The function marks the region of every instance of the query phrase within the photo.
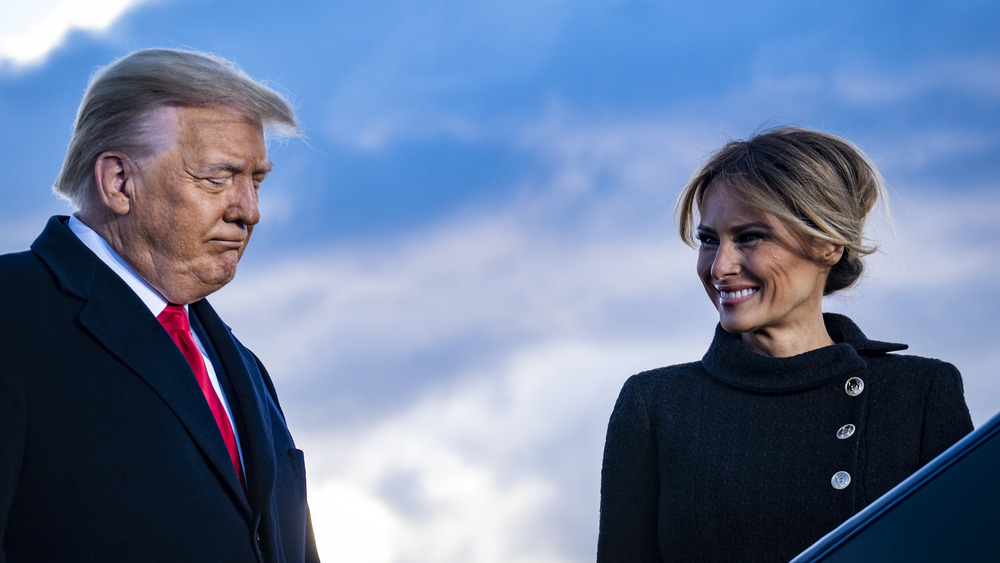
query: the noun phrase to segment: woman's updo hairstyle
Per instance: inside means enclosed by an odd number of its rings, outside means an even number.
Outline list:
[[[714,183],[724,184],[734,196],[744,203],[777,217],[808,240],[819,240],[843,246],[843,256],[830,272],[824,290],[824,296],[848,287],[857,281],[863,270],[863,257],[874,252],[877,247],[864,244],[864,229],[867,217],[880,197],[886,207],[886,192],[881,176],[863,152],[850,142],[831,134],[791,127],[780,127],[763,132],[745,141],[731,141],[714,154],[694,175],[681,192],[676,209],[680,234],[687,244],[697,247],[695,209],[700,209],[706,189]]]

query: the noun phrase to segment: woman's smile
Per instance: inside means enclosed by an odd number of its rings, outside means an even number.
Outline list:
[[[719,298],[719,304],[723,306],[732,306],[746,301],[758,292],[759,288],[731,289],[726,289],[718,288]]]

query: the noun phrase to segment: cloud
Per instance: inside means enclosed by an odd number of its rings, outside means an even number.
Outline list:
[[[834,72],[833,87],[848,100],[860,104],[880,106],[906,101],[931,92],[942,91],[954,92],[970,99],[995,103],[1000,97],[1000,60],[984,56],[970,56],[930,62],[922,60],[917,65],[888,69],[876,69],[860,67],[845,67]]]
[[[595,546],[596,506],[604,426],[627,366],[648,365],[664,352],[656,345],[641,343],[611,345],[600,342],[538,343],[512,354],[504,365],[485,366],[451,392],[435,393],[363,431],[300,437],[316,455],[310,458],[314,473],[337,474],[332,486],[342,493],[337,498],[369,507],[366,518],[347,529],[337,529],[338,518],[335,514],[314,518],[322,547],[331,560],[365,561],[357,556],[368,551],[373,562],[385,552],[372,547],[389,540],[393,561],[481,562],[532,561],[577,561],[591,557]],[[366,546],[350,544],[354,529],[375,541]]]
[[[652,244],[622,224],[620,236],[568,246],[555,234],[535,228],[502,236],[503,222],[486,227],[470,220],[417,236],[377,257],[378,249],[338,249],[339,260],[314,263],[313,281],[297,287],[289,281],[305,275],[305,263],[257,279],[251,294],[272,285],[290,299],[305,292],[309,303],[323,303],[306,324],[279,322],[278,341],[260,349],[283,391],[294,377],[304,377],[328,419],[338,418],[339,372],[346,364],[379,381],[378,390],[357,407],[376,413],[361,424],[328,425],[308,423],[294,429],[308,455],[320,545],[329,560],[476,562],[585,560],[592,557],[596,536],[599,475],[604,426],[624,377],[645,369],[699,358],[710,336],[711,309],[689,270],[692,254],[683,248]],[[965,229],[994,230],[988,213],[967,214],[971,200],[927,197],[910,201],[898,220],[903,256],[892,263],[875,262],[858,292],[833,302],[831,308],[855,315],[871,335],[906,341],[928,324],[921,313],[943,295],[960,291],[966,278],[1000,274],[990,261],[971,262],[950,251],[956,221],[925,221],[930,216],[963,216]],[[954,351],[944,356],[967,370],[966,386],[979,423],[1000,401],[1000,390],[984,370],[998,358],[985,347],[974,354]],[[442,385],[435,366],[414,361],[425,349],[450,349],[469,332],[485,335],[473,349],[450,352],[474,360],[455,364],[450,385]],[[385,356],[399,356],[397,369],[387,378],[365,367],[386,365]],[[378,403],[402,388],[410,396],[385,410]],[[630,301],[640,302],[658,313],[643,320]],[[293,425],[307,406],[285,403]],[[911,273],[897,269],[900,261],[910,264]],[[253,325],[249,317],[236,323],[237,328]]]
[[[251,249],[235,282],[212,298],[213,304],[270,369],[297,442],[306,452],[314,518],[324,559],[365,562],[592,561],[596,542],[599,475],[605,424],[623,379],[640,370],[699,358],[708,344],[716,317],[693,273],[694,252],[678,242],[672,223],[673,199],[698,161],[732,134],[740,137],[782,115],[864,134],[863,144],[882,166],[918,177],[919,183],[896,184],[897,242],[889,240],[859,287],[828,302],[828,309],[849,313],[874,338],[908,342],[914,353],[942,357],[962,368],[975,421],[981,422],[1000,405],[999,353],[991,341],[998,306],[981,294],[998,273],[995,212],[1000,205],[982,165],[957,190],[927,172],[964,155],[991,156],[997,143],[982,117],[998,93],[996,64],[990,55],[892,66],[897,57],[880,47],[867,68],[816,41],[827,24],[796,26],[794,48],[787,48],[788,14],[752,12],[771,33],[746,25],[746,14],[730,13],[720,28],[718,15],[674,7],[646,9],[521,0],[516,3],[394,3],[374,9],[367,3],[314,3],[294,11],[274,9],[274,29],[294,29],[287,41],[251,42],[238,24],[216,34],[188,23],[135,30],[139,41],[177,41],[251,61],[270,61],[303,99],[303,121],[316,128],[314,153],[279,160],[274,184],[261,193],[265,217],[256,237],[279,223],[288,235],[269,253]],[[465,142],[517,155],[503,195],[487,201],[460,178],[449,198],[463,201],[443,215],[386,234],[373,227],[354,238],[330,239],[331,226],[295,230],[308,208],[328,210],[352,187],[334,184],[355,177],[328,171],[328,160],[385,155],[357,167],[357,177],[376,176],[389,164],[403,171],[386,191],[394,199],[428,187],[412,179],[413,153],[392,151],[412,143],[428,167],[448,168]],[[106,22],[76,18],[68,1],[4,6],[0,26],[0,69],[21,67],[59,46],[71,29],[105,29],[136,3],[105,3]],[[22,249],[37,233],[41,223],[13,218],[0,231],[0,246]],[[302,52],[322,54],[323,73],[297,68]],[[913,99],[963,110],[965,114],[914,109]],[[7,38],[35,28],[33,21],[45,22],[40,32],[8,48]],[[241,11],[237,21],[260,20],[260,5]],[[44,107],[35,94],[23,106]],[[882,116],[903,125],[883,128]]]
[[[396,407],[426,391],[461,379],[467,369],[479,363],[503,360],[510,347],[557,334],[565,335],[616,332],[623,336],[655,321],[651,309],[653,302],[666,314],[661,285],[682,262],[670,259],[662,236],[639,234],[612,238],[581,232],[578,237],[547,231],[546,226],[521,217],[471,217],[386,246],[337,249],[267,265],[266,272],[244,272],[213,301],[234,309],[238,333],[266,318],[268,326],[284,327],[280,332],[266,336],[246,335],[261,344],[268,360],[296,378],[341,388],[330,396],[312,396],[342,406],[338,409],[319,408],[329,424],[357,409],[358,400],[366,409]],[[259,302],[252,315],[240,304]],[[607,316],[611,302],[616,314]]]
[[[333,142],[363,151],[378,151],[395,142],[442,137],[462,139],[479,138],[483,125],[478,119],[496,120],[519,99],[505,100],[500,92],[516,93],[525,84],[524,79],[546,71],[561,35],[561,27],[578,14],[573,4],[560,0],[543,2],[520,0],[505,3],[457,2],[424,3],[417,7],[407,4],[401,9],[358,10],[354,15],[362,20],[375,16],[380,33],[357,35],[358,25],[338,30],[340,37],[350,37],[345,46],[354,56],[337,63],[343,67],[339,79],[324,96],[327,118],[322,121],[323,131]]]
[[[1000,256],[1000,226],[995,219],[1000,206],[1000,194],[984,185],[981,189],[973,192],[926,194],[894,194],[894,214],[899,225],[898,240],[887,239],[889,252],[897,245],[899,256],[876,255],[872,261],[881,286],[936,293],[943,288],[961,289],[972,281],[984,288],[992,278],[999,273],[995,257]]]
[[[955,126],[944,127],[927,124],[915,124],[904,138],[894,138],[880,147],[880,165],[883,169],[883,173],[898,173],[904,175],[911,187],[921,188],[934,183],[923,176],[929,173],[948,173],[952,162],[967,162],[971,159],[993,160],[1000,149],[1000,136],[993,130],[976,130]],[[976,191],[983,190],[987,186],[977,185],[967,185],[962,187]],[[969,181],[956,174],[952,176],[952,181],[967,183]],[[981,175],[971,181],[981,182]]]
[[[552,168],[523,187],[521,196],[507,206],[467,213],[388,241],[344,242],[251,266],[212,301],[270,368],[299,443],[307,452],[320,545],[327,559],[365,562],[574,561],[592,559],[596,542],[599,478],[604,429],[617,393],[626,376],[646,369],[699,358],[707,346],[716,318],[693,273],[694,252],[677,241],[669,217],[678,184],[664,185],[664,178],[684,178],[711,140],[704,127],[666,120],[583,123],[565,116],[541,122],[522,143],[549,156]],[[996,307],[968,297],[969,280],[996,279],[997,229],[992,211],[1000,207],[1000,195],[950,193],[944,189],[896,196],[897,242],[885,241],[887,255],[874,257],[859,288],[830,301],[827,308],[852,314],[872,337],[911,343],[913,353],[943,357],[962,367],[975,420],[982,423],[1000,405],[1000,389],[988,372],[999,358],[970,317],[996,315]]]
[[[268,356],[298,380],[307,378],[309,363],[325,364],[331,377],[341,389],[342,414],[351,411],[353,402],[378,399],[390,407],[425,386],[446,385],[458,379],[470,363],[502,356],[509,347],[550,334],[585,334],[597,328],[628,334],[656,322],[653,302],[663,315],[669,305],[687,310],[688,304],[662,294],[663,281],[679,270],[687,277],[693,252],[673,238],[671,225],[673,193],[663,188],[662,177],[686,177],[689,161],[671,154],[692,155],[690,146],[676,140],[676,128],[640,123],[587,127],[556,122],[526,136],[524,142],[553,162],[550,171],[524,185],[522,195],[505,207],[469,211],[397,239],[345,245],[319,246],[290,256],[287,250],[267,264],[246,261],[237,280],[212,300],[222,306],[233,302],[237,331],[263,317],[287,330],[259,339]],[[398,377],[414,363],[428,371],[422,382]],[[259,302],[245,324],[237,319],[247,311],[236,303]],[[382,341],[387,352],[373,354],[369,346]],[[614,302],[615,317],[606,317],[608,303]],[[687,286],[701,292],[692,275]],[[673,251],[685,258],[672,259]]]
[[[70,32],[77,30],[98,33],[105,30],[127,11],[147,0],[34,0],[5,2],[0,15],[0,70],[7,68],[17,69],[41,63],[47,55],[61,44]]]

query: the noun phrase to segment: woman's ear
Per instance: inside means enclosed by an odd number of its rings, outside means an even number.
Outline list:
[[[119,151],[110,150],[100,154],[95,163],[94,169],[96,188],[96,199],[100,201],[107,210],[116,215],[127,215],[131,207],[137,169],[129,157]]]
[[[831,268],[839,262],[844,253],[844,246],[826,242],[820,242],[817,248],[817,259],[825,266]]]

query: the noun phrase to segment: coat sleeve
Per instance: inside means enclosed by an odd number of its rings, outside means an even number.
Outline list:
[[[942,369],[933,377],[925,403],[923,425],[921,436],[921,465],[926,464],[974,429],[969,410],[965,400],[962,378],[956,367],[941,361]]]
[[[605,445],[602,473],[600,518],[597,559],[599,563],[661,561],[657,531],[659,486],[658,456],[657,449],[641,387],[636,377],[632,377],[624,385],[610,418]]]
[[[2,546],[7,533],[9,514],[19,479],[24,450],[25,438],[26,410],[23,390],[20,385],[20,379],[6,369],[0,366],[0,563],[7,561]]]

